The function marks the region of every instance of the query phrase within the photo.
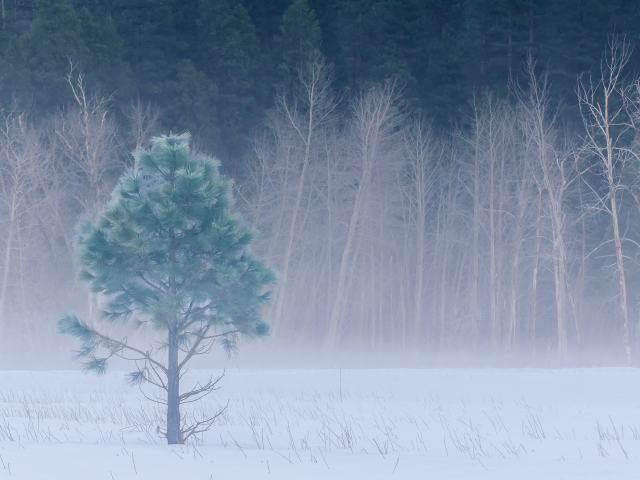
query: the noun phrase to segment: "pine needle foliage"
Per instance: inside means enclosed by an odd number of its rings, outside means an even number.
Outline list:
[[[235,350],[240,337],[263,337],[269,334],[269,326],[260,318],[260,307],[270,299],[270,293],[264,287],[275,282],[275,274],[262,259],[252,253],[250,247],[255,234],[238,213],[232,211],[232,182],[220,174],[218,161],[210,157],[191,154],[189,147],[189,135],[155,137],[151,149],[134,152],[139,168],[124,174],[97,219],[85,218],[76,227],[75,249],[81,278],[100,299],[100,319],[109,323],[122,322],[137,328],[148,326],[158,334],[159,342],[151,349],[130,344],[127,338],[117,339],[103,333],[71,313],[65,313],[57,323],[58,331],[77,338],[82,346],[76,353],[85,370],[101,375],[106,371],[108,360],[114,356],[135,361],[136,370],[127,376],[130,384],[152,383],[165,390],[168,409],[166,437],[170,443],[182,443],[190,435],[206,427],[206,421],[193,430],[191,426],[180,426],[179,404],[187,400],[194,401],[211,392],[218,380],[209,382],[183,394],[179,394],[179,378],[187,362],[196,355],[208,353],[216,340],[229,355]]]

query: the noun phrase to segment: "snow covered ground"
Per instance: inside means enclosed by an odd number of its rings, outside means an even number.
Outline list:
[[[640,370],[615,368],[605,369],[529,370],[525,369],[449,370],[228,370],[222,387],[198,407],[212,412],[229,402],[228,409],[212,429],[188,446],[168,446],[155,434],[161,410],[143,399],[137,388],[128,388],[120,371],[99,379],[76,372],[0,372],[0,475],[17,479],[112,480],[135,479],[298,479],[571,479],[640,479]],[[207,376],[205,371],[189,373],[186,382]]]

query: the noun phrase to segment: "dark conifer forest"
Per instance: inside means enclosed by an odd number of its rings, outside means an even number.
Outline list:
[[[294,83],[300,62],[314,49],[319,49],[335,70],[334,90],[352,92],[393,76],[403,87],[403,98],[409,109],[425,113],[441,128],[459,120],[473,93],[488,91],[505,96],[510,80],[523,75],[523,64],[531,53],[539,65],[548,66],[553,96],[565,100],[570,119],[575,112],[576,76],[598,64],[609,34],[625,34],[634,42],[640,34],[640,4],[623,0],[460,0],[339,0],[239,0],[125,0],[3,0],[2,9],[0,96],[6,109],[17,99],[41,115],[54,113],[74,99],[66,81],[70,60],[83,72],[90,90],[113,96],[112,110],[121,119],[133,99],[154,104],[159,108],[162,127],[176,131],[189,130],[206,148],[234,164],[245,151],[252,131],[263,122],[264,112],[272,107],[276,86]],[[633,72],[638,66],[638,52],[634,52],[628,66]]]
[[[84,216],[95,216],[126,169],[137,168],[131,152],[148,146],[152,136],[190,133],[194,150],[220,158],[223,172],[234,179],[235,208],[258,232],[254,249],[278,270],[278,279],[264,317],[272,325],[271,345],[331,354],[347,351],[464,359],[473,353],[527,361],[579,362],[598,357],[629,364],[640,360],[640,87],[640,2],[621,0],[0,0],[0,365],[11,365],[38,352],[66,354],[68,343],[54,336],[56,318],[71,305],[89,320],[100,317],[101,296],[88,292],[75,276],[73,226]]]

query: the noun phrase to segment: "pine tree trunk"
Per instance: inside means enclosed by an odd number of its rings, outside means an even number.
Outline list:
[[[167,414],[167,430],[166,437],[169,444],[178,444],[182,443],[180,431],[179,390],[178,348],[178,340],[176,331],[171,327],[168,337],[168,381]]]
[[[168,319],[168,348],[167,371],[167,428],[166,437],[169,445],[182,443],[180,423],[180,413],[179,384],[180,372],[178,360],[179,350],[177,323],[177,319],[174,312],[173,318]],[[175,239],[176,238],[174,228],[169,228],[169,234],[171,245],[169,259],[172,267],[175,263],[176,256]],[[173,275],[169,278],[169,290],[172,295],[176,295],[176,281]],[[175,172],[171,170],[171,178]]]

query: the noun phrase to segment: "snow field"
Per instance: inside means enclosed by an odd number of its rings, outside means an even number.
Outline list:
[[[0,475],[20,479],[108,479],[315,479],[640,479],[640,371],[631,368],[548,370],[506,369],[478,370],[228,370],[220,390],[185,411],[190,419],[213,413],[228,404],[228,410],[220,416],[212,429],[183,446],[167,446],[155,432],[163,417],[162,407],[144,399],[138,389],[126,386],[122,372],[113,372],[100,379],[77,372],[0,372]],[[220,372],[189,372],[182,381],[188,384]]]

